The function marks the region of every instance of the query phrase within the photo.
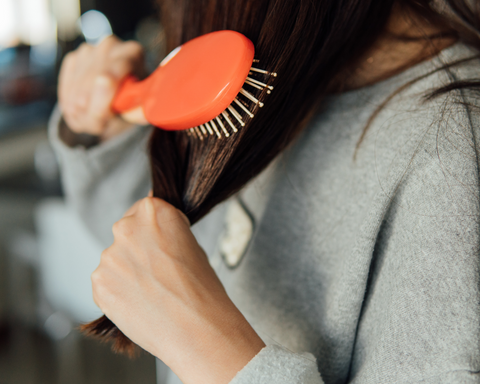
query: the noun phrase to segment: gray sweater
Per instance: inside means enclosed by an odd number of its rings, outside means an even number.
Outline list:
[[[479,164],[480,114],[476,108],[465,106],[465,101],[480,106],[469,91],[454,91],[430,101],[424,101],[425,92],[458,79],[479,78],[480,60],[472,60],[450,70],[441,70],[419,81],[393,98],[372,122],[356,152],[356,147],[367,122],[381,102],[402,85],[448,62],[475,54],[468,48],[459,44],[445,50],[437,57],[373,86],[331,97],[292,148],[286,152],[265,172],[234,198],[222,205],[193,228],[231,298],[267,345],[233,380],[231,384],[406,383],[480,383],[480,243]],[[145,144],[150,128],[140,127],[97,147],[89,149],[67,147],[57,138],[58,115],[52,119],[51,138],[62,164],[65,189],[70,202],[106,247],[112,242],[111,226],[135,200],[146,195],[150,186]],[[171,374],[170,383],[179,381]]]

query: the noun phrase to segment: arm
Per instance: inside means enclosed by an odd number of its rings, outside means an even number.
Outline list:
[[[146,147],[151,127],[134,127],[102,143],[86,148],[80,145],[70,147],[59,137],[59,131],[61,124],[61,115],[59,109],[55,109],[50,122],[49,133],[51,142],[59,159],[64,190],[68,204],[75,210],[102,245],[106,247],[112,243],[113,239],[111,227],[135,201],[147,195],[151,187],[149,162],[146,152]]]
[[[479,173],[474,139],[464,131],[450,127],[442,146],[437,135],[428,135],[424,146],[418,147],[410,165],[410,156],[405,157],[411,171],[399,170],[404,177],[398,188],[392,187],[392,196],[384,196],[387,208],[377,239],[353,354],[349,382],[365,384],[375,382],[478,382],[479,340],[479,267],[478,252],[480,241],[478,219]],[[180,240],[189,233],[188,227],[177,228],[168,234],[179,238],[175,253],[168,245],[175,242],[158,235],[155,246],[149,246],[147,251],[136,248],[145,246],[145,241],[136,241],[134,221],[127,217],[116,230],[115,244],[101,263],[94,280],[98,304],[131,339],[167,363],[186,382],[200,382],[209,374],[224,373],[222,380],[237,384],[274,383],[322,383],[313,357],[296,354],[274,346],[263,347],[250,328],[247,338],[236,333],[236,329],[248,329],[245,319],[234,308],[205,262],[201,267],[197,263],[205,258],[195,245],[187,246],[189,241]],[[152,281],[150,287],[125,286],[125,281],[134,282],[129,270],[133,264],[140,269],[138,281]],[[209,345],[221,356],[239,363],[233,366],[203,355],[210,353]],[[203,327],[195,327],[197,315],[179,311],[183,306],[200,311]],[[144,311],[149,305],[136,306],[139,296],[163,305]],[[162,233],[162,220],[171,228],[174,221],[158,211],[157,221]],[[180,341],[195,340],[183,346],[177,341],[165,343],[165,337],[171,337],[176,331]],[[181,304],[170,306],[168,297],[182,297]],[[145,326],[131,317],[131,313],[152,324]],[[128,300],[127,293],[139,288],[149,294],[137,292]],[[157,251],[162,259],[162,266],[156,269]],[[168,283],[174,273],[176,285]],[[205,292],[207,299],[203,298],[195,292]],[[464,129],[463,124],[456,124],[456,128]],[[134,255],[142,255],[140,263]],[[196,288],[199,283],[208,289]],[[218,312],[218,306],[222,307],[222,316]]]
[[[67,55],[62,65],[58,87],[59,105],[52,117],[49,130],[50,139],[60,161],[64,188],[68,202],[86,223],[88,227],[104,246],[110,245],[113,240],[111,227],[135,201],[147,194],[150,188],[150,180],[148,158],[146,154],[146,145],[150,131],[149,127],[136,126],[123,120],[111,112],[110,104],[123,77],[131,72],[141,75],[144,70],[142,49],[137,43],[131,42],[124,43],[114,37],[106,38],[99,46],[94,47],[84,44],[77,50]]]

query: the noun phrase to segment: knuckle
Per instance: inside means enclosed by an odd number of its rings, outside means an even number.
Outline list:
[[[156,203],[155,198],[153,198],[149,196],[142,198],[143,205],[144,204],[146,208],[151,208],[155,209],[157,204]]]
[[[151,222],[153,223],[154,222],[156,218],[156,214],[154,213],[158,210],[157,209],[155,202],[152,197],[146,197],[142,199],[141,204],[142,210],[145,214],[146,218]]]
[[[137,56],[143,54],[144,50],[143,46],[139,43],[135,41],[131,40],[124,43],[124,49],[129,51],[132,55]]]
[[[109,262],[113,259],[113,255],[109,247],[101,253],[101,265],[105,265],[104,264]],[[100,274],[98,267],[97,270],[94,271],[94,273]],[[92,277],[93,279],[93,275],[92,273]]]
[[[167,218],[172,219],[181,219],[180,211],[174,207],[170,205],[166,205],[164,209],[165,215]]]
[[[100,271],[98,270],[100,269],[96,269],[91,275],[92,286],[95,288],[98,287],[99,283],[101,283],[102,279],[102,276]]]
[[[102,308],[102,302],[103,302],[102,298],[104,298],[106,285],[104,283],[103,275],[97,270],[95,270],[92,274],[91,276],[92,290],[93,299],[96,304],[101,308]]]
[[[160,207],[163,213],[169,216],[179,216],[179,211],[172,205],[161,199],[155,199],[159,201]]]
[[[186,224],[190,227],[191,225],[190,221],[186,214],[180,210],[178,209],[177,208],[177,213]]]
[[[104,55],[110,55],[112,51],[113,51],[117,48],[116,47],[123,43],[115,36],[112,35],[102,40],[96,48],[100,52]]]
[[[158,211],[162,211],[164,213],[169,213],[174,211],[175,209],[172,205],[168,203],[164,200],[160,198],[148,196],[143,199],[147,202],[148,202],[149,206],[150,206],[158,212]]]
[[[131,62],[128,60],[124,58],[118,58],[114,60],[113,60],[110,65],[110,71],[118,78],[122,77],[128,74],[132,71],[133,67]]]
[[[122,218],[113,225],[112,230],[113,233],[115,237],[127,237],[131,235],[132,231],[132,229],[129,220],[126,219],[128,218]]]
[[[99,45],[100,46],[104,46],[115,45],[121,43],[121,41],[118,37],[114,35],[111,35],[103,39]]]
[[[77,56],[75,51],[67,53],[63,59],[62,66],[64,68],[68,67],[74,63],[76,59]]]
[[[117,82],[116,81],[111,75],[110,73],[106,72],[101,72],[97,74],[96,75],[94,79],[94,80],[97,86],[101,85],[104,87],[111,88],[115,86]]]
[[[86,54],[90,53],[93,49],[93,48],[94,47],[87,43],[82,43],[77,49],[78,54]]]
[[[166,221],[169,222],[173,220],[181,219],[181,212],[176,208],[162,199],[154,198],[150,198],[155,206],[155,211],[160,217],[162,222]]]

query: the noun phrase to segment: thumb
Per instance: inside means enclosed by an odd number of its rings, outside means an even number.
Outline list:
[[[104,120],[112,116],[112,112],[110,106],[117,90],[118,84],[112,77],[105,75],[100,75],[95,78],[92,91],[88,113],[93,119],[100,120]]]

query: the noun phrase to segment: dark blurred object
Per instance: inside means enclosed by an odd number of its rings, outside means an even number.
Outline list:
[[[81,12],[83,13],[91,9],[95,9],[105,14],[111,23],[114,34],[124,39],[129,39],[133,38],[135,29],[139,21],[149,16],[155,16],[158,12],[156,8],[154,0],[138,0],[134,1],[130,0],[81,0]]]
[[[40,100],[46,93],[47,89],[45,82],[41,79],[31,75],[17,78],[10,81],[3,87],[1,97],[0,99],[8,105],[21,105]]]
[[[152,72],[166,55],[165,46],[165,34],[162,26],[156,16],[150,16],[141,20],[138,24],[135,33],[135,38],[145,49],[145,55],[147,70],[148,72]]]

